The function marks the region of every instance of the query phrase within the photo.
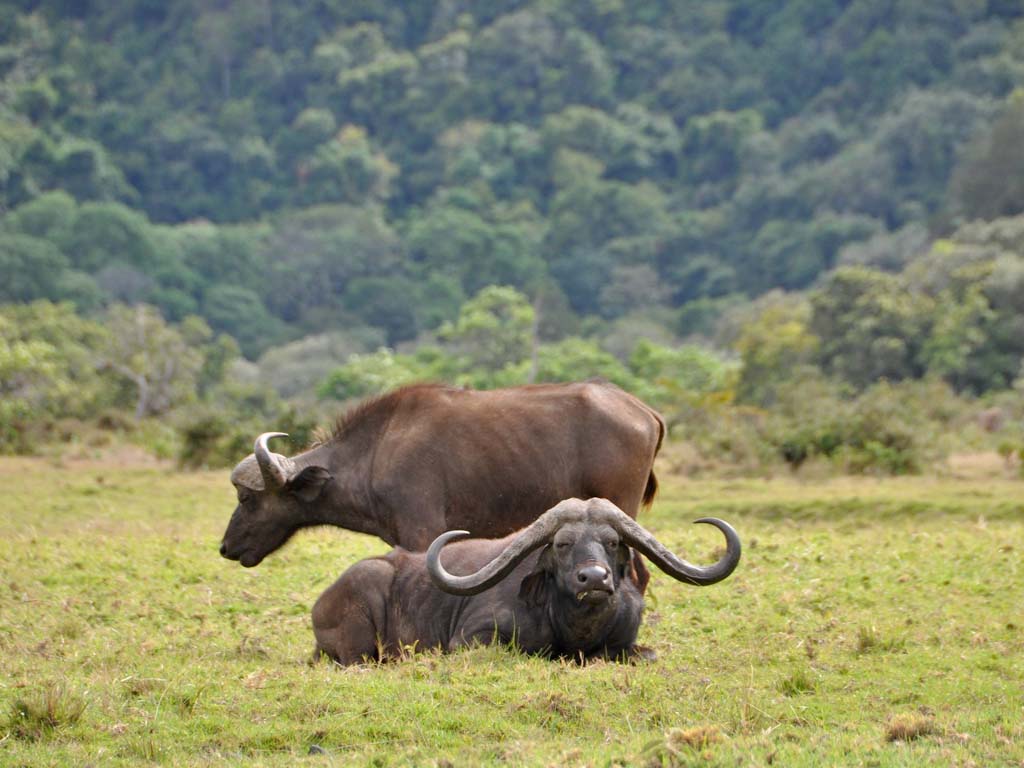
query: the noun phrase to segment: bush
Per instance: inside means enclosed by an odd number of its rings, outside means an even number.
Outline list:
[[[32,426],[37,423],[31,408],[23,401],[16,399],[0,399],[0,454],[30,454],[34,452],[37,446],[38,436]]]
[[[187,419],[179,429],[181,437],[178,460],[181,467],[191,469],[225,467],[230,467],[252,452],[253,442],[258,434],[269,431],[279,431],[288,434],[291,446],[288,452],[292,453],[303,449],[312,443],[317,425],[315,420],[302,416],[292,407],[279,407],[277,412],[269,416],[259,414],[255,417],[243,418],[236,412],[210,406],[189,412]]]
[[[941,412],[941,404],[923,402],[919,386],[901,384],[896,386],[883,382],[875,385],[853,400],[844,398],[839,390],[822,381],[787,395],[765,430],[765,440],[775,447],[776,454],[795,470],[811,457],[820,457],[834,462],[847,471],[855,473],[878,472],[897,475],[918,472],[923,460],[921,433],[936,431],[935,417],[929,419],[925,411]]]
[[[229,427],[227,420],[218,412],[210,411],[203,411],[195,414],[181,429],[182,443],[178,459],[181,467],[192,468],[226,465],[223,448],[225,442],[229,441],[228,435]]]

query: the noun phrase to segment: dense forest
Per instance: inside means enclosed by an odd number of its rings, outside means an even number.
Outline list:
[[[332,404],[421,377],[482,386],[603,376],[645,397],[691,428],[717,406],[729,407],[723,434],[757,432],[768,449],[798,466],[810,454],[857,453],[859,461],[909,469],[921,403],[943,399],[958,414],[970,398],[1007,396],[1024,375],[1024,11],[1020,0],[650,0],[359,2],[6,0],[0,11],[0,448],[30,451],[42,426],[61,434],[61,420],[169,417],[198,461],[243,451],[252,424],[272,419],[303,435]],[[710,438],[705,452],[736,452],[743,439]]]

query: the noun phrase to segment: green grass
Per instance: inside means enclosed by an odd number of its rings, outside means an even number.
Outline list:
[[[712,560],[720,543],[712,529],[688,521],[713,513],[732,521],[745,542],[744,559],[729,581],[699,590],[654,574],[641,641],[659,652],[658,662],[633,666],[599,663],[584,667],[521,656],[505,648],[478,648],[447,656],[420,654],[382,666],[342,669],[307,663],[313,647],[309,610],[317,595],[354,560],[386,550],[378,540],[334,530],[307,531],[254,570],[220,559],[216,547],[234,503],[226,472],[182,474],[156,468],[122,468],[96,463],[59,467],[40,460],[0,460],[4,500],[0,537],[0,764],[13,766],[174,764],[275,765],[701,765],[1021,766],[1024,756],[1024,483],[1004,480],[872,479],[683,481],[663,474],[660,499],[641,520],[667,544],[700,563]]]

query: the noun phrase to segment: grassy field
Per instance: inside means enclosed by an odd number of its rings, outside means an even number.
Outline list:
[[[728,518],[744,538],[745,556],[734,576],[717,586],[696,590],[654,572],[641,642],[659,652],[658,662],[633,666],[599,663],[583,667],[520,656],[504,648],[477,648],[449,656],[422,654],[382,666],[345,669],[306,664],[313,646],[309,610],[320,591],[357,558],[385,551],[377,540],[333,530],[306,531],[255,570],[220,559],[216,549],[234,502],[226,471],[185,475],[161,468],[79,463],[60,467],[43,460],[0,460],[4,503],[0,524],[0,764],[8,766],[140,764],[356,765],[923,766],[1024,766],[1024,482],[1009,480],[870,479],[690,481],[662,476],[662,494],[641,521],[690,560],[710,562],[719,543],[715,530],[688,522],[707,513]]]

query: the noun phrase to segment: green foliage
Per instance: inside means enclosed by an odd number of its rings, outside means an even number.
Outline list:
[[[681,395],[704,395],[720,392],[727,399],[731,399],[738,367],[735,362],[708,348],[690,344],[671,348],[659,345],[645,339],[636,345],[629,359],[629,368],[636,377],[653,389],[651,396],[655,402],[670,403]]]
[[[413,3],[230,4],[193,13],[187,4],[134,1],[105,7],[55,3],[10,5],[0,24],[0,301],[66,300],[92,316],[114,303],[151,305],[173,324],[199,314],[213,330],[232,337],[250,361],[287,340],[369,327],[367,341],[351,351],[440,340],[422,374],[489,386],[542,376],[544,345],[561,343],[578,353],[578,371],[555,365],[558,378],[604,370],[627,380],[597,349],[627,360],[642,337],[683,358],[675,333],[738,351],[744,364],[735,381],[711,387],[725,398],[766,406],[810,363],[861,391],[879,380],[939,376],[960,391],[983,393],[1009,388],[1024,355],[1020,241],[1010,235],[978,234],[961,220],[1019,214],[1020,84],[1024,75],[1018,7],[1012,3],[843,2],[766,4],[735,0],[676,8],[666,4],[605,2],[497,3],[457,9]],[[645,394],[667,403],[701,391],[706,361],[697,356],[662,372],[628,373]],[[496,285],[516,290],[540,312],[535,323],[465,302]],[[810,290],[810,314],[756,305],[737,328],[734,304],[778,290]],[[955,246],[948,261],[926,240],[939,231]],[[346,362],[340,357],[319,368],[316,378]],[[123,381],[110,396],[124,403]],[[203,398],[217,386],[197,384]]]
[[[54,242],[60,242],[77,214],[77,204],[71,196],[61,190],[43,194],[19,206],[2,219],[2,228],[10,232],[14,232]]]
[[[494,372],[527,358],[531,350],[535,313],[527,297],[512,288],[493,286],[484,289],[462,306],[457,320],[442,327],[438,335],[451,345],[463,368]]]
[[[161,255],[150,225],[145,216],[118,203],[86,203],[79,208],[61,249],[70,254],[74,267],[89,272],[96,272],[111,264],[122,264],[136,269],[143,273],[155,271],[161,264]]]
[[[269,429],[268,425],[289,435],[294,451],[302,450],[312,442],[317,425],[314,421],[299,415],[295,410],[284,405],[275,397],[252,391],[237,391],[214,405],[206,405],[190,410],[180,427],[181,445],[177,458],[180,467],[191,469],[231,467],[252,451],[254,436]],[[254,400],[261,400],[262,408],[251,409]]]
[[[318,388],[317,392],[320,397],[343,401],[378,394],[402,385],[429,378],[429,367],[422,364],[417,357],[398,355],[387,349],[383,348],[374,353],[351,355],[346,363],[329,374]]]
[[[821,288],[811,295],[812,312],[809,329],[822,341],[817,356],[826,372],[837,375],[859,387],[863,387],[880,378],[896,380],[919,376],[923,371],[919,359],[920,347],[929,330],[933,308],[929,298],[909,291],[899,279],[884,273],[857,267],[844,267],[835,271]]]
[[[61,292],[58,281],[61,272],[68,264],[66,257],[49,241],[21,234],[7,234],[0,232],[0,274],[4,274],[4,281],[0,288],[0,302],[26,302],[38,299],[58,299]]]
[[[206,292],[203,302],[203,313],[214,329],[228,334],[235,338],[242,350],[247,356],[254,357],[264,350],[279,342],[283,334],[280,321],[269,314],[258,295],[253,291],[243,287],[220,283]]]
[[[186,340],[179,329],[168,325],[156,309],[143,305],[132,306],[114,305],[107,312],[105,324],[109,332],[104,348],[100,352],[101,366],[120,377],[133,391],[136,418],[162,414],[179,404],[195,396],[198,377],[203,366],[203,355],[193,339]]]
[[[951,180],[952,194],[958,210],[969,220],[981,218],[987,220],[1024,213],[1024,148],[1024,90],[1017,90],[1009,100],[1002,113],[990,126],[989,130],[975,140],[956,169]]]
[[[356,278],[394,274],[400,262],[400,245],[395,233],[385,221],[381,209],[343,206],[316,206],[282,217],[261,246],[263,261],[269,268],[261,277],[259,288],[269,310],[286,323],[296,323],[310,331],[333,330],[339,299],[350,281]]]
[[[928,446],[929,438],[936,430],[950,429],[951,416],[925,411],[921,404],[931,397],[933,408],[939,408],[941,403],[955,402],[948,391],[932,390],[926,393],[914,388],[880,382],[854,398],[845,398],[838,392],[819,381],[808,379],[784,394],[785,399],[766,426],[765,437],[776,449],[779,456],[795,470],[808,459],[818,457],[832,461],[845,471],[855,473],[907,474],[919,472],[926,460],[935,457]]]
[[[374,329],[355,327],[342,332],[312,335],[268,350],[258,358],[256,380],[272,387],[282,398],[291,399],[295,398],[306,399],[329,373],[349,360],[353,355],[379,348],[384,344],[383,334]]]
[[[80,417],[95,414],[110,401],[106,383],[97,371],[96,354],[106,339],[106,329],[95,323],[78,317],[71,305],[38,301],[31,304],[6,306],[0,309],[0,388],[2,404],[0,418],[0,449],[4,452],[31,452],[52,420],[64,417]]]
[[[630,370],[611,354],[603,350],[594,342],[576,338],[570,338],[551,344],[541,345],[537,352],[537,367],[535,380],[539,382],[548,381],[576,381],[594,378],[610,381],[629,391],[639,392],[644,384]]]
[[[796,385],[794,378],[798,376],[802,366],[809,364],[820,340],[807,329],[811,314],[810,304],[806,300],[783,295],[765,297],[749,319],[743,324],[733,346],[740,355],[742,363],[737,389],[737,397],[743,401],[769,406],[776,398],[780,389]]]
[[[28,452],[33,446],[32,426],[47,400],[62,395],[71,385],[69,381],[58,378],[59,367],[55,347],[42,341],[11,341],[6,338],[0,338],[0,424],[0,451],[21,453]]]
[[[433,205],[410,225],[406,241],[412,258],[425,272],[454,278],[468,295],[474,293],[489,285],[508,285],[519,288],[527,287],[543,273],[544,267],[537,254],[538,246],[535,230],[538,223],[533,216],[524,217],[523,221],[493,221],[487,212],[470,208],[483,205],[469,193],[444,204]]]
[[[306,158],[300,161],[296,173],[303,180],[298,192],[296,202],[300,205],[313,205],[327,203],[359,204],[367,200],[385,201],[390,195],[390,184],[398,169],[382,154],[374,153],[364,130],[354,126],[346,126],[338,135],[321,144]]]

